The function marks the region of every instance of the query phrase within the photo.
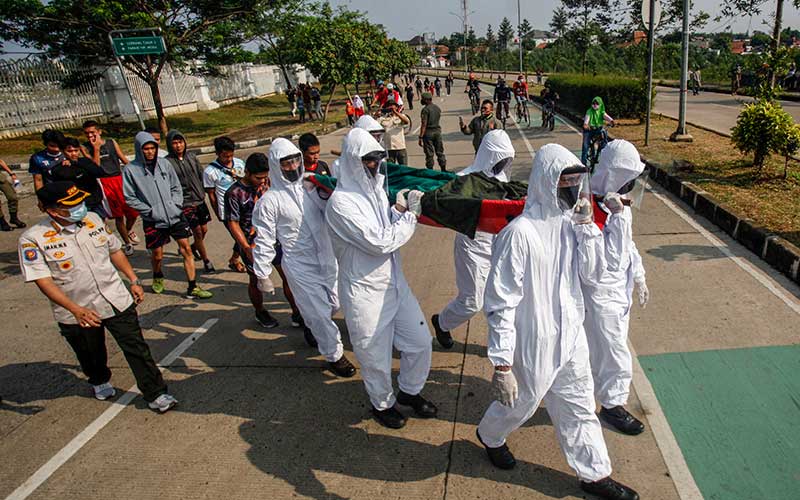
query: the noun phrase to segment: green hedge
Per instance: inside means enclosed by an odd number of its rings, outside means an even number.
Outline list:
[[[598,95],[603,99],[607,113],[614,118],[642,118],[646,113],[647,104],[646,99],[646,82],[638,79],[610,76],[600,76],[561,74],[548,77],[549,84],[560,94],[560,105],[572,110],[582,116],[589,107],[593,98]]]

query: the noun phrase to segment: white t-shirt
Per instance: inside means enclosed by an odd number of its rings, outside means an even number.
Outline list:
[[[234,158],[232,169],[224,168],[220,168],[219,164],[215,160],[205,168],[203,175],[203,185],[205,189],[215,189],[218,204],[217,211],[220,215],[222,220],[225,220],[225,194],[230,187],[236,182],[236,178],[232,175],[233,171],[244,171],[244,161],[238,158]]]

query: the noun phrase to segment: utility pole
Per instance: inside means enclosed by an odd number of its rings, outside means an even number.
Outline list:
[[[647,25],[648,29],[648,53],[647,76],[647,98],[646,121],[644,146],[649,146],[649,140],[652,100],[653,69],[655,18],[655,0],[644,0],[649,2],[649,17]]]
[[[681,82],[680,85],[679,123],[677,129],[670,137],[670,141],[677,142],[693,142],[693,137],[686,131],[686,111],[687,87],[689,40],[689,6],[690,0],[683,0],[682,40]]]
[[[464,53],[465,71],[469,71],[468,58],[468,42],[467,38],[468,26],[468,21],[467,0],[462,0],[463,27]]]
[[[519,44],[519,72],[523,74],[523,64],[522,43],[522,37],[523,35],[521,31],[521,15],[520,0],[517,0],[518,20],[518,27],[517,31]]]

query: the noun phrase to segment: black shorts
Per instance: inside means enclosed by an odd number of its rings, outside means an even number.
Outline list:
[[[147,249],[153,249],[162,247],[169,243],[171,238],[176,240],[183,239],[188,239],[192,234],[189,224],[185,217],[182,214],[180,220],[175,224],[166,228],[159,228],[155,227],[155,223],[147,221],[143,221],[143,225],[144,229],[146,246]]]
[[[202,202],[195,206],[187,206],[182,209],[184,215],[191,229],[208,224],[211,220],[210,212],[205,202]]]

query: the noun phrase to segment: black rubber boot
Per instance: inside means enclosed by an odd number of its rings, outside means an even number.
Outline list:
[[[639,500],[639,496],[637,492],[630,488],[613,480],[610,476],[594,482],[588,482],[580,481],[580,488],[585,491],[601,498],[615,500]]]
[[[476,435],[480,443],[485,447],[488,456],[492,464],[496,467],[505,470],[513,469],[516,465],[516,460],[506,444],[501,445],[503,446],[493,448],[486,445],[483,441],[476,427]]]
[[[375,417],[380,423],[386,427],[394,429],[399,429],[405,426],[407,420],[405,416],[394,407],[384,410],[378,410],[373,407],[372,412]]]
[[[344,378],[349,378],[355,375],[356,371],[355,367],[343,354],[340,359],[335,362],[328,362],[328,365],[331,371],[338,376]]]
[[[645,428],[644,424],[632,415],[622,406],[618,406],[608,409],[602,406],[598,416],[603,422],[622,433],[629,435],[637,435],[642,433]]]
[[[4,217],[0,217],[0,231],[4,231],[9,232],[7,231],[12,231],[13,229],[7,222]]]
[[[27,227],[26,223],[25,223],[19,219],[17,214],[16,212],[12,212],[11,214],[10,212],[10,223],[17,227],[18,228],[25,228]]]
[[[431,322],[434,328],[437,340],[442,347],[446,349],[450,349],[453,347],[454,343],[453,339],[449,331],[446,331],[441,328],[439,324],[439,315],[437,314],[431,317]]]
[[[424,398],[419,394],[412,396],[400,390],[396,398],[398,404],[405,406],[409,406],[413,408],[416,415],[422,418],[431,418],[436,417],[438,410],[434,404]]]

